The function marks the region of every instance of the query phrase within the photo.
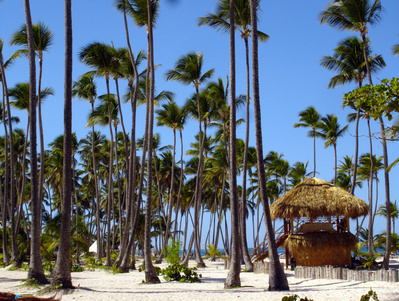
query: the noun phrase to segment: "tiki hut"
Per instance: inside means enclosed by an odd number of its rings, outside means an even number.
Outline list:
[[[284,219],[284,235],[287,237],[284,244],[286,252],[286,265],[291,255],[295,260],[297,265],[308,266],[321,266],[325,265],[342,266],[349,266],[351,263],[351,252],[356,242],[355,236],[349,232],[349,219],[367,215],[368,211],[368,205],[362,200],[358,198],[341,188],[337,187],[326,181],[316,178],[310,178],[305,180],[293,188],[283,196],[270,206],[271,215],[273,219],[280,218]]]

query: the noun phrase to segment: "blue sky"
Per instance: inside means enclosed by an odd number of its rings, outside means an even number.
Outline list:
[[[260,21],[257,28],[271,36],[268,42],[259,44],[260,77],[264,146],[264,154],[272,150],[282,153],[291,165],[298,161],[309,162],[309,172],[313,165],[313,141],[306,137],[308,129],[294,129],[292,125],[298,121],[298,113],[312,104],[322,114],[336,114],[342,126],[347,124],[346,117],[350,110],[341,108],[343,94],[355,88],[355,84],[339,87],[333,90],[327,88],[330,78],[335,74],[319,66],[322,55],[332,55],[334,49],[339,41],[356,33],[338,31],[320,23],[318,14],[327,7],[328,1],[316,0],[295,1],[291,0],[265,1],[261,3]],[[216,10],[217,0],[190,0],[170,1],[162,0],[159,15],[154,33],[155,47],[155,63],[161,65],[156,72],[156,91],[167,90],[175,92],[175,101],[181,105],[193,94],[195,88],[172,82],[165,82],[164,75],[167,70],[173,68],[178,59],[190,51],[204,52],[204,70],[215,68],[214,81],[219,77],[226,78],[229,70],[228,35],[206,27],[198,27],[198,18]],[[43,106],[46,145],[63,132],[63,111],[64,25],[63,2],[51,0],[31,0],[32,18],[34,23],[42,20],[55,34],[55,43],[44,56],[43,86],[52,86],[55,91],[54,97],[50,97]],[[125,36],[122,16],[113,6],[113,0],[86,0],[72,2],[74,62],[73,69],[74,80],[90,69],[79,62],[77,54],[84,45],[94,41],[113,43],[115,47],[125,47]],[[399,43],[399,0],[383,0],[384,13],[380,23],[368,29],[374,53],[382,54],[388,66],[372,78],[375,84],[381,79],[398,76],[399,58],[392,56],[391,45]],[[0,4],[0,37],[6,41],[3,52],[5,60],[19,48],[9,44],[11,36],[24,22],[23,1],[3,0]],[[320,139],[317,143],[317,161],[319,177],[326,180],[332,180],[334,159],[332,147],[325,149]],[[73,100],[73,128],[79,138],[83,138],[89,131],[85,126],[90,107],[85,101]],[[7,70],[8,84],[12,88],[17,82],[28,81],[28,63],[26,59],[20,59]],[[243,41],[237,35],[237,94],[245,94],[245,58]],[[354,155],[354,125],[350,124],[348,132],[337,144],[339,161],[344,155]],[[146,48],[146,38],[144,29],[136,28],[131,21],[130,36],[134,53]],[[191,120],[184,131],[185,147],[186,151],[198,128],[195,122]],[[398,167],[391,172],[391,200],[398,200]],[[361,122],[360,154],[368,152],[365,122]],[[154,131],[161,133],[163,144],[172,144],[172,135],[170,131],[158,128]],[[397,142],[388,144],[390,161],[396,159],[399,153]],[[130,129],[130,107],[124,106],[125,128]],[[384,219],[376,219],[376,232],[382,232],[385,224]],[[21,115],[22,121],[18,127],[25,128],[26,121],[25,112],[14,111],[14,115]],[[97,82],[99,87],[98,95],[105,93],[104,80],[99,78]],[[138,138],[143,134],[144,118],[138,121]],[[382,155],[381,144],[376,140],[373,147],[377,155]],[[363,189],[357,192],[358,196],[367,201],[366,183]],[[383,175],[380,174],[381,181],[379,202],[383,203]],[[238,137],[244,138],[244,125],[238,131]],[[372,121],[374,133],[379,131],[378,125]],[[126,83],[121,83],[121,93],[126,90]],[[142,107],[138,115],[140,119],[144,115]],[[107,135],[108,130],[105,126],[101,131]],[[244,117],[243,109],[238,115]],[[256,144],[252,135],[251,144]],[[1,128],[0,135],[5,134]]]

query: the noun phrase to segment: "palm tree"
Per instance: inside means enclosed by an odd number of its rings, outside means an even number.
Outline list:
[[[72,55],[72,25],[71,0],[64,0],[65,20],[65,66],[64,89],[64,153],[63,164],[64,168],[63,181],[63,201],[61,227],[61,237],[63,238],[60,242],[58,255],[56,265],[52,277],[52,286],[60,285],[64,288],[73,288],[71,277],[70,260],[70,238],[71,234],[70,225],[71,220],[72,186]]]
[[[363,52],[364,47],[362,42],[359,38],[351,37],[340,42],[334,52],[333,56],[324,56],[321,61],[321,65],[329,70],[333,70],[338,72],[338,74],[332,78],[329,84],[329,88],[333,88],[337,85],[343,85],[352,82],[356,82],[361,88],[364,78],[368,75]],[[357,170],[358,154],[358,131],[360,116],[360,107],[357,108],[355,134],[355,153],[353,178],[351,188],[351,193],[354,194],[355,188]],[[385,62],[380,54],[370,58],[371,51],[368,39],[366,47],[367,55],[370,65],[371,70],[373,73],[385,67]]]
[[[235,53],[235,17],[234,10],[235,0],[230,0],[230,14],[229,12],[230,20],[230,115],[229,156],[229,175],[230,179],[229,183],[230,191],[231,232],[231,239],[232,243],[230,261],[230,268],[223,287],[228,288],[241,286],[240,275],[241,268],[240,255],[240,244],[241,244],[239,232],[240,228],[239,223],[239,210],[237,186],[237,171],[236,126],[236,76]]]
[[[308,162],[304,163],[305,162],[298,162],[294,163],[290,170],[289,174],[291,186],[295,186],[304,180],[312,174],[310,171],[308,174],[307,170]]]
[[[245,220],[244,214],[246,206],[246,199],[247,163],[247,159],[249,143],[249,131],[250,121],[249,117],[250,111],[250,77],[249,54],[249,45],[248,40],[251,35],[250,22],[251,24],[250,1],[246,0],[235,0],[233,5],[229,0],[220,0],[215,14],[209,14],[205,17],[200,18],[199,26],[208,25],[218,30],[226,31],[236,29],[241,33],[241,37],[244,41],[245,45],[246,61],[246,86],[247,90],[246,97],[246,131],[244,151],[242,191],[241,196],[241,218],[242,220],[241,237],[242,251],[247,271],[253,271],[253,266],[249,256],[246,239]],[[270,37],[261,31],[257,31],[257,36],[262,43]],[[258,9],[260,4],[259,0],[256,1],[256,8]],[[234,18],[230,15],[234,13]]]
[[[277,250],[274,232],[271,219],[266,186],[266,178],[263,160],[263,152],[262,131],[260,106],[259,83],[258,47],[257,26],[257,13],[256,0],[250,0],[251,14],[251,20],[253,36],[252,43],[252,60],[253,92],[255,123],[255,128],[256,144],[258,168],[258,173],[260,182],[261,194],[261,199],[263,206],[266,223],[267,238],[269,249],[270,264],[269,285],[269,290],[289,290],[288,282],[280,263]]]
[[[0,39],[0,77],[4,93],[2,109],[3,122],[5,133],[5,145],[8,145],[8,137],[10,141],[10,148],[11,162],[9,162],[8,155],[8,147],[5,148],[5,166],[6,170],[5,177],[6,183],[4,191],[5,197],[4,196],[3,219],[3,250],[6,250],[7,240],[6,241],[7,232],[6,234],[7,204],[10,203],[8,196],[10,195],[11,203],[13,206],[14,194],[15,161],[13,160],[14,156],[14,148],[13,135],[8,136],[6,121],[6,116],[5,112],[7,111],[7,116],[8,128],[11,134],[13,132],[12,123],[11,111],[8,93],[8,89],[5,71],[5,66],[10,60],[4,63],[2,49],[3,51],[3,39]],[[11,224],[12,232],[12,261],[18,266],[20,265],[20,261],[18,257],[18,251],[16,239],[15,223],[12,218]],[[4,252],[4,262],[8,265],[10,260],[8,252]],[[9,169],[11,173],[7,173]],[[9,182],[11,186],[7,186]],[[8,195],[9,189],[10,188],[10,193]],[[8,180],[10,176],[11,181]]]
[[[176,130],[180,131],[184,125],[187,116],[184,109],[179,108],[177,104],[173,101],[166,104],[162,105],[162,109],[156,110],[158,123],[157,122],[157,126],[166,126],[173,130],[173,153],[172,157],[171,178],[169,192],[169,203],[166,226],[166,234],[164,239],[163,246],[166,247],[169,236],[171,234],[169,228],[172,216],[172,208],[174,192],[174,177],[176,149]],[[181,184],[178,192],[181,193]],[[177,216],[175,216],[175,220],[177,220]],[[183,167],[181,171],[183,173]],[[182,175],[180,175],[180,176],[182,180]]]
[[[80,77],[78,81],[73,83],[72,95],[80,99],[84,99],[91,103],[92,114],[94,111],[94,105],[97,95],[97,87],[92,74],[86,73]],[[95,187],[95,191],[97,203],[96,217],[97,225],[97,229],[100,229],[100,222],[99,209],[100,199],[98,178],[97,171],[97,167],[95,147],[94,142],[95,136],[94,123],[92,129],[92,136],[91,134],[92,142],[91,144],[92,148],[92,154],[93,170]],[[100,231],[97,231],[97,259],[102,258],[102,246],[100,238]]]
[[[336,147],[338,138],[342,137],[345,133],[349,125],[347,125],[341,128],[336,115],[331,114],[327,114],[326,116],[321,118],[321,120],[317,126],[319,130],[315,132],[316,136],[321,138],[325,140],[325,149],[329,146],[333,146],[334,150],[334,179],[333,184],[335,185],[336,181],[337,171],[337,156]]]
[[[377,158],[376,155],[372,155],[369,153],[360,156],[359,161],[359,180],[366,180],[369,188],[369,224],[368,229],[369,233],[368,246],[368,250],[371,255],[373,243],[373,229],[374,219],[376,212],[377,199],[375,205],[375,210],[373,207],[373,192],[372,188],[374,179],[378,184],[379,180],[377,175],[379,170],[383,168],[382,158],[381,156]],[[378,197],[378,186],[376,183],[376,194]]]
[[[391,202],[390,211],[390,217],[392,220],[392,234],[395,234],[395,221],[399,216],[399,212],[396,201],[395,202]],[[385,205],[381,205],[378,210],[376,214],[379,215],[387,217],[387,212],[386,207]]]
[[[300,119],[299,120],[300,122],[294,124],[294,128],[305,127],[310,127],[312,131],[309,131],[307,136],[313,138],[314,158],[314,162],[313,177],[317,176],[316,175],[316,145],[315,141],[316,137],[316,130],[321,117],[317,110],[314,107],[310,106],[305,110],[300,112],[299,115]]]
[[[356,31],[359,32],[363,43],[363,53],[369,82],[372,86],[370,61],[369,63],[367,48],[368,43],[366,35],[368,34],[367,26],[377,24],[381,19],[381,15],[382,11],[381,0],[336,0],[329,4],[329,5],[325,11],[321,12],[320,16],[321,24],[326,23],[332,27],[342,30]]]
[[[40,252],[41,214],[41,203],[38,194],[37,165],[37,154],[36,143],[37,139],[36,118],[36,75],[35,56],[34,39],[29,0],[24,0],[25,17],[28,41],[29,65],[29,73],[30,93],[29,98],[30,108],[29,112],[31,125],[30,125],[31,149],[30,153],[31,167],[31,195],[32,217],[31,240],[31,248],[29,269],[28,276],[29,279],[35,279],[41,283],[47,283],[47,280],[44,274]]]
[[[372,70],[371,69],[367,51],[367,38],[366,36],[368,32],[367,26],[377,24],[381,19],[383,9],[381,4],[381,0],[336,0],[329,5],[326,11],[321,12],[321,23],[327,22],[330,26],[335,27],[341,30],[345,30],[358,31],[362,39],[364,59],[366,66],[369,84],[373,86],[371,75]],[[389,212],[390,204],[390,192],[388,167],[389,168],[387,147],[385,133],[385,126],[381,115],[378,118],[380,125],[382,136],[382,142],[384,161],[385,199],[387,209]],[[386,246],[387,252],[385,252],[384,261],[384,268],[389,269],[390,239],[391,238],[390,231],[390,219],[387,219],[387,242]]]
[[[367,76],[367,71],[363,53],[363,43],[358,37],[349,37],[339,42],[337,48],[334,49],[334,54],[331,56],[323,56],[320,65],[329,70],[336,71],[338,74],[332,77],[328,86],[330,88],[334,88],[338,85],[342,85],[353,82],[357,83],[361,87],[364,80]],[[366,45],[367,56],[372,74],[377,72],[386,66],[384,59],[381,55],[377,55],[371,56],[372,51],[368,39]]]
[[[37,97],[38,109],[38,118],[40,141],[40,161],[43,162],[44,160],[44,134],[42,121],[41,98],[42,70],[43,72],[43,53],[47,51],[52,44],[54,39],[54,36],[50,29],[43,23],[32,24],[34,47],[35,51],[38,58],[39,64],[38,90],[39,92]],[[21,50],[19,50],[13,55],[16,56],[28,52],[28,43],[26,25],[25,23],[12,37],[11,41],[11,45],[19,45],[25,47]],[[39,200],[42,201],[43,195],[43,189],[45,166],[42,164],[40,168],[39,191]]]
[[[211,69],[202,74],[203,53],[190,52],[178,60],[174,69],[167,71],[166,76],[166,80],[171,80],[178,81],[185,85],[193,84],[195,89],[197,105],[200,135],[202,135],[202,127],[201,123],[202,119],[201,115],[199,93],[199,86],[207,81],[212,75],[215,69]],[[203,139],[205,135],[200,139],[199,151],[200,150],[198,170],[196,183],[195,196],[194,225],[196,253],[197,253],[197,262],[198,266],[205,266],[205,265],[201,256],[201,251],[198,233],[199,210],[201,205],[202,183],[203,161]]]
[[[104,76],[106,81],[108,105],[108,119],[112,121],[111,112],[111,104],[109,82],[111,75],[117,64],[115,57],[115,49],[112,47],[103,43],[93,42],[83,47],[79,53],[79,57],[82,62],[87,65],[95,68],[94,73],[99,76]],[[109,122],[110,139],[111,145],[109,159],[108,186],[108,210],[111,210],[112,198],[113,171],[114,151],[114,141],[112,127],[112,123]],[[107,239],[107,244],[106,265],[111,267],[111,250],[110,241]],[[107,225],[108,232],[110,235],[110,224]]]

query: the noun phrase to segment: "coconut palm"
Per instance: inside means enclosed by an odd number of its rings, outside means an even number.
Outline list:
[[[42,121],[41,98],[42,73],[43,69],[43,53],[47,51],[49,47],[53,44],[54,36],[50,29],[43,23],[40,22],[32,25],[34,46],[35,51],[38,58],[39,64],[38,90],[39,92],[37,97],[38,109],[37,107],[38,115],[38,120],[40,140],[40,161],[43,162],[44,160],[44,134]],[[14,57],[24,53],[27,54],[28,50],[28,40],[27,36],[26,23],[11,37],[11,45],[17,45],[25,47],[21,50],[18,50],[14,55]],[[43,163],[40,168],[39,191],[38,190],[40,202],[43,197],[43,188],[45,167],[44,167]]]
[[[360,156],[359,161],[359,170],[358,168],[359,176],[359,180],[367,180],[367,184],[369,188],[369,224],[368,228],[369,232],[368,247],[369,253],[372,252],[373,240],[373,230],[374,218],[376,213],[376,209],[377,199],[375,203],[375,208],[373,208],[373,190],[371,189],[373,185],[373,180],[375,180],[378,184],[379,180],[377,175],[379,170],[383,168],[382,158],[381,156],[377,158],[376,155],[370,155],[370,152]],[[376,195],[378,195],[378,186],[376,183]]]
[[[29,279],[35,279],[41,283],[47,283],[47,280],[44,274],[40,252],[41,214],[41,203],[38,196],[37,163],[37,151],[36,147],[31,147],[30,153],[31,167],[31,195],[32,217],[31,240],[31,252],[28,276]],[[30,11],[30,4],[29,0],[24,0],[26,28],[28,40],[29,73],[30,92],[29,96],[30,108],[30,137],[32,146],[36,146],[37,140],[36,115],[36,77],[35,54],[35,50],[34,46],[32,21]]]
[[[338,85],[342,85],[353,82],[357,83],[361,87],[364,80],[367,76],[367,71],[363,53],[363,43],[358,37],[350,37],[339,42],[337,48],[334,49],[334,54],[331,56],[324,56],[321,60],[321,66],[329,70],[338,72],[336,76],[332,77],[328,86],[330,88],[334,88]],[[371,56],[372,52],[368,38],[367,40],[366,47],[367,55],[370,67],[370,71],[374,74],[386,66],[384,59],[381,55],[377,55]]]
[[[338,72],[338,74],[332,78],[329,84],[329,88],[333,88],[337,85],[343,85],[352,82],[356,82],[361,88],[364,78],[367,78],[367,70],[365,62],[365,58],[363,52],[364,47],[362,41],[356,37],[351,37],[340,42],[334,52],[333,56],[324,56],[321,61],[321,65],[329,70],[333,70]],[[354,195],[357,170],[358,154],[358,131],[360,115],[360,106],[357,110],[355,133],[355,153],[353,178],[351,188],[351,193]],[[372,57],[370,56],[371,50],[368,39],[366,47],[367,55],[370,64],[371,72],[375,73],[379,70],[385,67],[385,62],[380,54]]]
[[[317,126],[318,130],[315,132],[316,136],[322,138],[325,142],[325,148],[329,146],[333,146],[334,150],[334,179],[333,184],[337,183],[336,182],[337,168],[337,156],[336,147],[338,138],[342,137],[345,133],[349,125],[347,125],[341,128],[336,115],[331,114],[327,114],[324,118],[323,116]]]
[[[71,288],[73,287],[71,279],[70,258],[71,233],[70,226],[71,219],[72,185],[72,64],[72,25],[71,0],[64,0],[65,18],[65,63],[64,92],[64,156],[63,163],[64,167],[63,184],[63,201],[61,227],[61,237],[63,238],[60,243],[56,265],[52,277],[52,286],[60,285],[64,288]]]
[[[187,115],[184,109],[179,108],[177,104],[173,101],[166,104],[162,105],[162,109],[156,110],[158,123],[156,124],[159,126],[166,126],[173,130],[173,152],[172,159],[171,178],[169,192],[169,196],[168,219],[166,223],[166,234],[164,239],[163,246],[165,247],[167,246],[168,236],[170,235],[169,228],[172,216],[172,201],[174,193],[174,174],[175,166],[176,144],[176,130],[182,131],[181,130],[184,126]],[[181,184],[178,192],[181,193]],[[183,165],[181,171],[183,173]],[[182,173],[180,177],[182,181]],[[175,216],[175,220],[177,220],[177,216]]]
[[[250,81],[249,50],[248,40],[251,35],[250,22],[251,24],[250,1],[246,0],[235,0],[233,5],[229,0],[220,0],[215,14],[209,14],[205,17],[200,18],[199,25],[208,25],[218,30],[226,31],[237,29],[241,34],[241,38],[244,40],[246,53],[246,85],[247,89],[246,98],[246,134],[244,151],[243,174],[241,202],[241,217],[244,222],[245,219],[243,218],[245,205],[247,166],[247,158],[249,143],[249,127]],[[243,250],[244,259],[247,271],[253,271],[253,266],[249,257],[245,234],[245,224],[243,224],[241,231],[241,242]],[[260,31],[257,31],[257,37],[262,42],[266,41],[270,36]],[[256,1],[256,8],[259,8],[260,0]],[[234,18],[230,15],[234,14]]]
[[[363,44],[363,53],[366,66],[369,84],[372,85],[371,69],[367,51],[367,41],[368,25],[373,25],[378,23],[381,19],[383,9],[381,4],[381,0],[337,0],[329,4],[327,10],[321,13],[321,23],[327,23],[331,26],[341,30],[359,31]],[[389,175],[388,170],[389,168],[387,147],[385,133],[385,125],[381,115],[378,119],[380,125],[382,136],[382,144],[384,160],[384,166],[385,200],[388,212],[389,210],[390,198]],[[390,234],[390,219],[387,219],[387,242],[384,260],[384,268],[389,269],[389,253],[391,235]]]
[[[381,0],[337,0],[330,3],[325,11],[321,12],[320,16],[321,24],[326,23],[332,27],[340,30],[359,31],[363,44],[363,53],[369,82],[372,86],[371,69],[368,57],[367,47],[368,45],[367,37],[368,29],[367,30],[368,25],[373,25],[378,23],[381,19],[382,9]]]
[[[201,122],[202,120],[200,107],[199,90],[200,85],[206,82],[211,77],[214,72],[214,68],[203,73],[202,69],[203,59],[203,54],[201,53],[190,52],[178,60],[174,69],[167,71],[166,76],[166,80],[178,81],[185,85],[193,84],[195,89],[197,105],[199,125],[199,131],[202,135],[202,127]],[[201,202],[202,184],[203,158],[203,139],[201,137],[199,150],[200,150],[198,170],[195,193],[195,211],[194,223],[195,241],[197,257],[197,262],[198,266],[205,266],[205,265],[201,256],[201,249],[198,235],[199,227],[198,229],[199,210]]]
[[[317,110],[314,107],[310,106],[305,110],[300,112],[298,116],[300,117],[299,122],[294,124],[294,128],[304,127],[308,127],[312,129],[309,131],[307,136],[313,138],[314,158],[314,164],[313,175],[315,178],[316,174],[316,145],[315,141],[316,137],[316,130],[321,117]]]
[[[253,35],[252,44],[252,65],[253,87],[254,114],[255,116],[255,128],[256,144],[258,168],[258,173],[260,181],[261,197],[266,223],[267,239],[269,250],[270,263],[269,286],[269,290],[289,290],[288,282],[280,263],[277,250],[274,232],[271,219],[266,186],[266,176],[263,161],[263,152],[262,131],[260,105],[259,84],[258,42],[257,31],[257,11],[256,0],[250,0],[251,14],[251,22]]]
[[[5,145],[8,145],[8,139],[9,141],[11,158],[14,158],[13,149],[14,149],[13,142],[13,135],[8,136],[8,129],[11,133],[13,132],[12,123],[11,111],[8,93],[8,89],[5,71],[6,66],[10,60],[4,62],[2,50],[3,50],[4,40],[0,38],[0,79],[2,83],[4,94],[2,106],[2,120],[5,132]],[[9,195],[12,203],[14,199],[14,183],[15,163],[12,159],[9,163],[8,154],[8,149],[6,146],[5,151],[6,158],[5,159],[5,181],[11,185],[6,184],[4,188],[4,202],[3,200],[4,207],[2,208],[3,212],[3,250],[6,250],[7,240],[6,241],[7,234],[6,227],[7,213],[7,206],[10,202],[8,197]],[[20,263],[18,259],[18,250],[16,240],[15,222],[12,219],[11,226],[13,230],[12,237],[12,257],[14,264],[19,265]],[[4,263],[9,264],[10,258],[8,252],[4,252]],[[11,181],[8,180],[10,176]],[[6,116],[6,111],[7,113],[7,119]],[[9,188],[11,192],[9,193]]]
[[[108,119],[112,121],[111,112],[111,105],[109,81],[113,71],[114,71],[118,63],[115,59],[115,49],[112,47],[103,43],[93,42],[83,47],[80,52],[79,55],[80,60],[85,64],[95,69],[93,73],[99,76],[104,76],[106,81],[107,96],[108,102]],[[114,140],[112,127],[112,123],[108,122],[109,126],[111,147],[110,151],[109,158],[108,186],[108,210],[110,210],[112,202],[112,187],[113,181],[112,177],[113,173],[114,149]],[[111,267],[111,248],[110,243],[108,240],[107,243],[106,265]],[[110,224],[107,225],[108,233],[110,233]]]
[[[79,80],[73,83],[73,96],[78,97],[76,98],[87,100],[91,105],[92,114],[94,110],[94,104],[97,97],[97,87],[92,74],[86,73],[79,78]],[[96,217],[97,225],[97,229],[100,229],[99,202],[100,202],[99,187],[97,171],[97,165],[95,152],[94,145],[95,132],[93,124],[91,138],[93,139],[91,144],[92,146],[92,153],[91,151],[93,166],[92,166],[93,170],[95,187],[95,191],[97,203]],[[100,231],[97,231],[97,259],[102,258],[102,247],[100,237]]]
[[[308,174],[307,170],[308,162],[304,163],[305,162],[297,162],[293,164],[290,170],[289,174],[291,186],[295,186],[304,180],[312,174],[310,171]]]
[[[395,221],[399,216],[399,211],[397,206],[396,199],[395,202],[391,202],[390,211],[390,216],[392,220],[392,234],[395,234]],[[387,212],[386,207],[385,205],[381,205],[378,210],[376,214],[379,215],[387,217]]]

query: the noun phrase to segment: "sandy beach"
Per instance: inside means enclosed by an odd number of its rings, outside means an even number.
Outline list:
[[[191,283],[167,282],[160,276],[161,284],[143,284],[144,273],[135,271],[125,274],[115,274],[107,271],[101,270],[72,273],[73,283],[77,289],[62,293],[62,300],[94,300],[98,301],[123,300],[181,300],[185,301],[200,300],[209,301],[224,300],[261,300],[280,301],[283,297],[296,294],[302,297],[307,297],[315,301],[324,300],[340,300],[344,301],[358,300],[372,288],[377,293],[379,300],[399,300],[399,283],[393,283],[377,281],[362,282],[335,280],[316,280],[295,278],[292,271],[285,269],[290,287],[290,291],[280,292],[267,292],[268,282],[268,274],[241,273],[241,288],[226,290],[222,287],[228,271],[224,269],[223,261],[214,262],[206,261],[207,268],[198,269],[198,273],[202,274],[202,283]],[[9,271],[0,269],[0,291],[12,292],[18,294],[35,294],[38,290],[25,288],[22,281],[28,276],[26,271]],[[399,260],[395,259],[392,263],[398,264]],[[159,265],[163,268],[167,263]],[[189,262],[193,266],[195,261]]]

